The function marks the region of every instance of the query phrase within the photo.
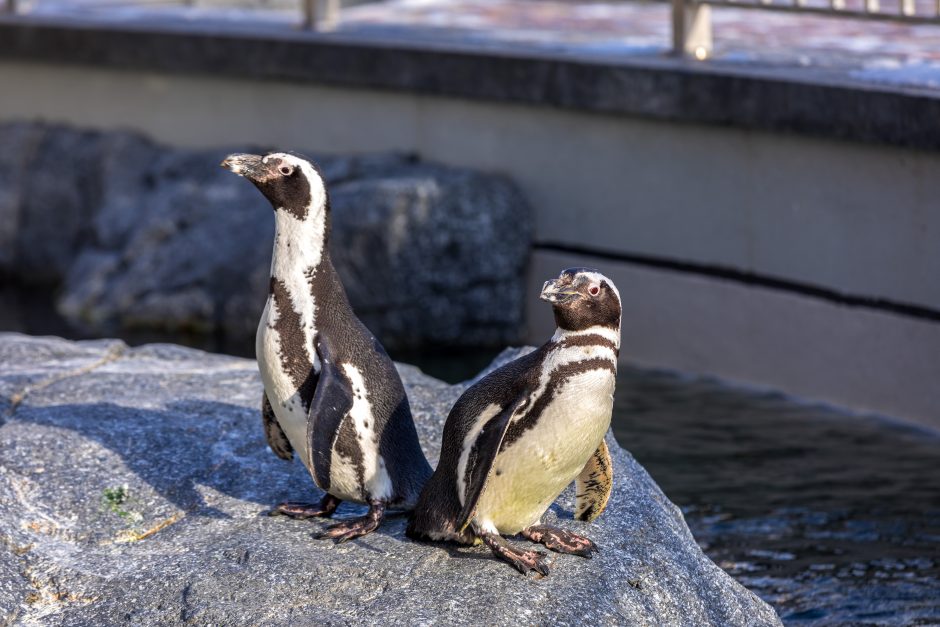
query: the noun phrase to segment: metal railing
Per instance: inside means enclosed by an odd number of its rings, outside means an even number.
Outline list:
[[[301,19],[301,27],[305,29],[324,29],[332,27],[337,22],[341,5],[341,0],[299,0]],[[18,0],[0,0],[0,13],[16,13],[18,9]],[[197,0],[164,0],[164,4],[178,4],[193,6]],[[111,0],[115,6],[122,4],[120,0]]]
[[[811,4],[806,0],[670,0],[672,5],[673,41],[673,52],[677,55],[706,59],[712,52],[711,7],[731,7],[739,9],[749,9],[808,14],[829,17],[876,20],[914,24],[940,24],[940,0],[926,0],[919,3],[915,0],[897,0],[897,12],[890,12],[882,9],[880,0],[859,0],[850,8],[845,0],[825,0]]]
[[[875,20],[915,24],[931,24],[940,25],[940,0],[888,0],[893,8],[896,4],[896,11],[885,10],[882,5],[883,0],[670,0],[672,12],[672,50],[675,55],[706,59],[712,52],[712,34],[711,7],[722,7],[808,14],[829,17]],[[329,30],[337,23],[343,0],[298,0],[301,17],[300,26],[305,29]],[[0,0],[0,13],[17,13],[18,0]],[[197,0],[161,0],[166,3],[194,6]],[[121,0],[109,0],[116,5],[122,4]]]

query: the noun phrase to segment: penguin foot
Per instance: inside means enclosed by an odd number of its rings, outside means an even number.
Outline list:
[[[531,570],[542,576],[547,576],[550,572],[549,568],[548,557],[544,552],[523,550],[513,547],[500,536],[494,533],[485,533],[480,536],[482,540],[492,551],[496,556],[512,565],[525,576]]]
[[[522,536],[533,542],[539,543],[556,552],[576,555],[591,559],[593,553],[599,552],[597,546],[589,539],[560,528],[544,525],[535,525],[522,531]]]
[[[274,507],[269,513],[270,516],[282,515],[297,519],[306,519],[316,517],[329,517],[334,513],[341,501],[341,500],[331,494],[326,494],[319,504],[314,504],[299,502],[287,502],[281,503]]]
[[[378,528],[384,518],[385,502],[376,500],[370,502],[369,512],[364,517],[345,521],[329,527],[322,533],[316,536],[319,539],[333,539],[337,545],[352,539],[366,535]]]

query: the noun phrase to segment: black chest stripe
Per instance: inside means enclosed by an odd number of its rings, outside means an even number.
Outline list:
[[[615,355],[619,357],[619,349],[615,343],[610,339],[600,334],[587,334],[571,336],[565,338],[559,342],[559,346],[564,348],[571,347],[606,347],[613,351]]]
[[[271,278],[271,290],[277,317],[273,327],[279,338],[279,347],[278,358],[282,367],[299,393],[304,410],[308,410],[315,392],[318,378],[314,370],[312,358],[308,353],[300,314],[294,310],[286,285],[281,279]]]
[[[521,418],[510,424],[501,445],[500,450],[505,450],[523,435],[525,431],[534,427],[545,410],[552,401],[557,393],[571,377],[593,370],[601,369],[607,370],[616,376],[616,366],[612,360],[604,358],[593,358],[569,363],[559,366],[551,372],[548,383],[543,393],[534,401]]]

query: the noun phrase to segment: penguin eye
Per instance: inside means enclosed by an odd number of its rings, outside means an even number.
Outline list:
[[[592,296],[594,296],[598,295],[600,290],[598,286],[594,286],[590,287],[589,292]]]
[[[282,165],[279,167],[279,171],[282,175],[287,176],[291,175],[293,171],[292,167],[288,165]]]

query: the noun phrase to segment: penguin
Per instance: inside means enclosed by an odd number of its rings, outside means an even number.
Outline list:
[[[611,420],[620,342],[621,300],[614,282],[595,270],[571,267],[544,284],[540,297],[552,305],[557,328],[553,336],[541,347],[493,371],[467,389],[452,408],[444,425],[440,462],[422,492],[405,533],[413,539],[486,544],[494,554],[525,574],[533,571],[539,576],[549,575],[547,554],[513,547],[501,536],[517,534],[557,552],[589,557],[598,549],[590,539],[559,528],[541,524],[539,519],[569,483],[576,482],[575,519],[594,521],[606,507],[612,487],[612,463],[604,438]]]
[[[284,502],[274,507],[270,514],[302,519],[332,516],[342,501],[366,504],[370,508],[365,517],[339,522],[317,536],[340,543],[370,533],[382,523],[386,508],[411,510],[432,471],[422,451],[402,381],[385,349],[354,314],[329,254],[330,204],[322,173],[312,161],[294,154],[272,153],[266,155],[232,154],[221,165],[252,182],[274,207],[276,229],[268,298],[256,333],[256,353],[264,389],[261,404],[262,423],[268,444],[275,454],[290,462],[295,451],[325,495],[319,503]]]

